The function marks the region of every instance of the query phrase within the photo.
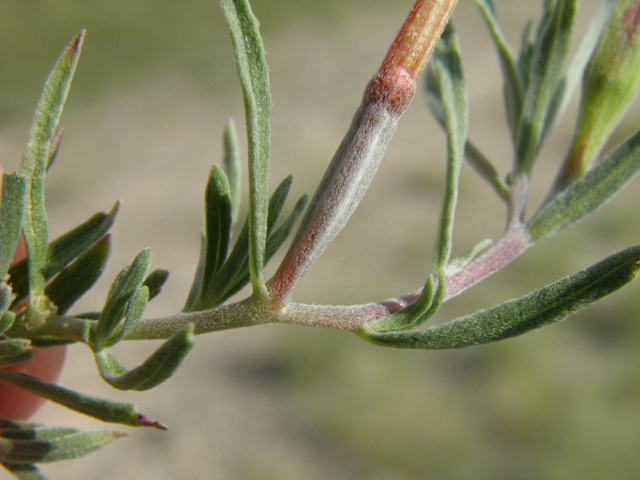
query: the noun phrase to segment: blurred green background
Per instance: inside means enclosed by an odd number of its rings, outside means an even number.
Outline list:
[[[138,394],[116,392],[101,382],[86,347],[73,346],[61,384],[81,391],[138,403],[145,414],[170,424],[168,433],[135,430],[106,450],[81,460],[44,467],[51,478],[75,480],[254,479],[631,479],[640,478],[640,341],[638,285],[633,285],[563,323],[525,336],[491,345],[450,352],[398,351],[371,346],[351,334],[283,326],[263,326],[200,337],[196,350],[173,379],[154,391]],[[18,164],[42,83],[60,51],[82,27],[89,33],[63,121],[65,136],[57,163],[50,173],[47,196],[52,233],[55,237],[121,198],[124,204],[114,230],[115,253],[103,280],[76,310],[100,308],[112,277],[144,247],[153,247],[155,268],[168,268],[172,274],[163,294],[149,306],[148,317],[177,312],[183,305],[197,261],[203,190],[211,163],[221,161],[221,130],[230,115],[242,126],[243,114],[227,32],[216,0],[166,1],[0,0],[0,159],[9,171]],[[292,198],[313,190],[348,125],[362,92],[411,6],[412,1],[352,0],[256,0],[253,8],[260,19],[273,79],[273,138],[272,187],[291,172],[295,179]],[[442,190],[444,138],[418,95],[402,122],[376,180],[349,226],[300,284],[295,301],[338,304],[368,302],[406,293],[423,283],[429,271],[431,248]],[[440,322],[525,294],[638,241],[637,183],[588,221],[529,252],[507,269],[446,305],[434,321]],[[471,131],[474,139],[506,173],[511,156],[502,109],[498,66],[484,26],[471,0],[462,0],[454,17],[460,34],[471,101]],[[470,169],[464,168],[455,249],[458,254],[485,238],[498,238],[503,227],[504,207]],[[543,153],[535,174],[531,211],[544,194],[567,145],[573,122],[571,113]],[[525,21],[539,11],[542,2],[496,0],[506,33],[515,46]],[[38,421],[96,429],[98,423],[49,404],[36,416]],[[122,344],[117,352],[128,366],[140,362],[156,343]],[[640,111],[634,108],[617,135],[617,142],[637,129]],[[579,29],[583,29],[599,2],[583,0]]]

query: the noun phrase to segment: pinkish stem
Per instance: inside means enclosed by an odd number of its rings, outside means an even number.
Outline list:
[[[277,308],[286,306],[297,283],[345,225],[365,193],[379,165],[386,148],[394,133],[399,119],[413,98],[418,80],[445,27],[458,0],[417,0],[412,10],[386,56],[379,70],[367,86],[361,105],[355,115],[350,128],[329,166],[313,198],[296,235],[282,263],[267,286],[273,306]]]

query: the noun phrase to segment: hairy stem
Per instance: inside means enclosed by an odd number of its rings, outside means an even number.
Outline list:
[[[348,132],[337,151],[317,189],[290,248],[275,275],[266,285],[274,303],[281,307],[288,302],[297,283],[344,227],[364,195],[374,176],[401,116],[411,102],[415,93],[417,81],[446,25],[458,0],[417,0],[411,12],[388,52],[379,70],[369,83]]]
[[[367,304],[343,306],[311,305],[290,303],[279,309],[269,309],[267,305],[251,297],[239,302],[203,311],[184,313],[162,318],[141,320],[127,336],[126,340],[159,339],[168,339],[187,324],[194,324],[196,334],[271,323],[292,324],[342,330],[354,331],[367,322],[381,319],[398,311],[417,300],[421,293],[421,288],[404,296]],[[494,273],[499,271],[533,245],[522,227],[507,232],[496,245],[479,258],[460,271],[448,278],[444,300],[449,300]],[[35,331],[11,333],[18,333],[26,339],[44,335],[52,335],[84,343],[88,330],[94,322],[87,320],[65,317],[50,317],[47,322]]]

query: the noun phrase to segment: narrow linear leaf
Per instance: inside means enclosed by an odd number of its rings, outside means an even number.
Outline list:
[[[556,108],[553,115],[547,119],[546,131],[553,131],[558,119],[562,117],[568,106],[570,101],[581,82],[587,65],[597,45],[599,39],[608,21],[611,17],[612,12],[617,0],[604,0],[599,10],[594,16],[581,40],[576,52],[571,60],[569,64],[561,86],[563,90],[562,94],[557,94]]]
[[[113,283],[110,289],[106,302],[94,331],[94,344],[98,349],[103,347],[107,344],[118,325],[125,315],[128,303],[134,296],[144,281],[148,272],[152,254],[150,249],[145,249],[135,258],[131,265],[122,270]]]
[[[556,196],[542,207],[529,223],[528,230],[533,241],[537,242],[557,234],[566,228],[574,224],[602,206],[625,187],[637,174],[640,169],[640,130],[621,145],[603,161]]]
[[[85,222],[72,230],[54,240],[48,247],[46,273],[47,278],[51,278],[55,274],[84,252],[91,246],[105,235],[113,225],[119,209],[120,202],[117,202],[109,213],[102,212],[95,215]]]
[[[213,279],[226,259],[229,247],[232,224],[232,209],[229,183],[223,170],[215,164],[211,170],[209,181],[206,190],[206,203],[205,236],[206,243],[202,285],[202,290],[207,290]]]
[[[53,384],[43,381],[28,375],[0,370],[0,381],[6,382],[78,412],[104,422],[114,423],[132,426],[152,426],[162,429],[161,425],[155,425],[144,416],[139,413],[137,407],[133,404],[117,402],[87,395]]]
[[[267,238],[265,262],[268,263],[290,236],[294,228],[297,221],[304,212],[308,202],[308,197],[304,194],[297,202],[289,216],[276,228],[270,232]],[[234,278],[234,281],[224,286],[216,303],[217,304],[222,304],[229,298],[237,293],[249,283],[249,278],[248,269],[244,269],[245,274],[240,278],[237,274]]]
[[[556,108],[553,102],[561,78],[564,61],[569,49],[571,35],[577,11],[577,0],[557,0],[548,20],[541,25],[541,33],[536,43],[524,98],[521,121],[519,123],[516,146],[516,172],[528,174],[531,170],[536,156],[540,148],[545,130],[545,122],[549,117],[549,108]]]
[[[105,381],[115,388],[121,390],[131,390],[142,391],[152,389],[165,381],[173,375],[195,344],[194,326],[190,323],[170,338],[141,365],[128,371],[108,350],[102,350],[95,352],[95,358],[100,372]]]
[[[503,76],[503,87],[507,120],[512,136],[515,140],[517,130],[521,115],[524,95],[524,91],[516,63],[510,48],[502,31],[495,12],[495,8],[492,0],[476,0],[476,4],[479,8],[487,25],[497,52]]]
[[[79,431],[51,439],[11,440],[0,438],[0,451],[7,449],[6,453],[0,453],[0,461],[7,463],[42,463],[79,458],[106,447],[114,440],[125,435],[123,434],[102,429],[83,432]]]
[[[36,465],[32,464],[3,464],[0,462],[5,468],[13,474],[20,480],[49,480],[39,469]]]
[[[534,45],[530,40],[531,32],[533,28],[533,21],[528,21],[521,34],[520,45],[520,49],[516,64],[523,90],[525,92],[528,86],[529,76],[533,62]]]
[[[445,290],[439,287],[443,284],[439,282],[438,286],[435,285],[434,277],[430,275],[420,295],[417,300],[393,314],[371,323],[367,325],[367,331],[379,333],[388,332],[397,332],[414,329],[426,320],[425,315],[431,308],[434,303],[434,299],[437,291]]]
[[[256,295],[266,295],[263,272],[265,246],[267,233],[268,193],[268,168],[270,153],[270,122],[271,100],[268,69],[258,23],[252,12],[248,0],[222,0],[221,3],[231,35],[234,48],[237,69],[243,91],[248,141],[249,161],[249,260],[251,281]]]
[[[267,223],[267,230],[270,232],[278,220],[290,191],[293,181],[292,175],[288,175],[276,188],[269,201]]]
[[[91,288],[104,272],[111,250],[111,235],[106,235],[88,250],[60,272],[46,287],[45,294],[57,306],[57,314],[61,315],[68,311],[75,302],[80,298]]]
[[[223,166],[229,182],[232,217],[233,225],[237,221],[238,217],[241,195],[241,177],[240,154],[236,127],[232,119],[229,119],[225,128],[223,137],[224,143],[224,155]]]
[[[373,333],[366,327],[360,332],[361,336],[375,344],[400,348],[441,349],[458,348],[493,342],[522,334],[559,321],[625,286],[637,277],[640,266],[640,244],[617,253],[588,268],[519,299],[510,301],[496,307],[438,326],[419,331],[394,333]]]
[[[20,339],[6,339],[4,340],[0,340],[0,369],[11,365],[25,362],[33,358],[34,354],[30,340]]]
[[[143,283],[143,285],[147,287],[149,291],[149,301],[156,297],[160,293],[163,286],[167,280],[169,276],[169,271],[162,269],[156,269],[149,274]]]
[[[119,207],[119,202],[114,205],[110,212],[97,214],[72,230],[62,235],[50,243],[47,249],[47,260],[44,270],[45,280],[49,280],[59,273],[62,269],[84,253],[107,233],[114,223]],[[17,296],[14,305],[24,300],[28,294],[28,260],[25,259],[12,267],[9,271],[12,281],[12,287]]]
[[[434,274],[439,275],[444,271],[449,260],[452,244],[452,235],[454,218],[458,195],[460,171],[464,157],[467,135],[468,111],[466,89],[463,74],[458,40],[451,23],[445,28],[429,67],[434,74],[429,78],[436,83],[444,113],[444,123],[448,141],[448,156],[444,197],[437,237],[434,258]]]
[[[297,221],[304,212],[308,202],[308,196],[305,194],[300,197],[294,206],[290,214],[282,222],[277,228],[270,227],[266,248],[266,262],[268,262],[290,236]]]
[[[13,324],[15,320],[16,316],[15,312],[5,311],[0,316],[0,334],[2,334],[10,328]]]
[[[143,284],[137,291],[128,304],[125,316],[125,320],[121,325],[120,330],[114,333],[105,344],[105,347],[109,347],[114,345],[123,339],[135,326],[140,319],[141,319],[149,299],[149,289]]]
[[[63,137],[63,129],[59,129],[55,134],[49,143],[49,152],[46,169],[47,171],[51,168],[54,163],[56,159],[60,149],[60,145]]]
[[[196,304],[203,297],[202,292],[202,285],[204,277],[204,266],[206,258],[206,238],[203,230],[201,233],[200,250],[199,258],[194,277],[187,299],[183,308],[183,312],[193,311],[197,309]],[[236,240],[234,251],[238,245],[238,240]],[[225,264],[222,268],[228,263],[228,259]],[[248,237],[247,239],[247,249],[248,247]],[[246,233],[248,236],[248,229]],[[231,254],[233,256],[233,250]]]
[[[48,224],[44,202],[44,182],[47,166],[51,158],[51,142],[55,134],[76,68],[85,35],[83,30],[71,43],[58,60],[46,82],[42,96],[36,110],[30,136],[22,163],[21,172],[28,178],[27,193],[27,202],[24,219],[23,230],[29,258],[29,286],[31,295],[35,297],[44,294],[45,278],[44,272],[46,261],[48,237]]]
[[[494,165],[490,161],[471,140],[467,139],[465,150],[465,157],[470,165],[493,189],[502,200],[506,202],[510,199],[510,189],[507,185]]]
[[[0,419],[0,430],[3,438],[14,439],[34,439],[47,440],[57,438],[66,435],[79,432],[77,429],[69,427],[51,427],[40,424],[24,421],[5,419]]]
[[[0,279],[6,275],[13,260],[20,237],[25,204],[25,198],[27,190],[27,182],[24,175],[16,174],[4,174],[2,177],[2,197],[0,211]]]
[[[249,260],[249,220],[247,219],[237,238],[233,248],[225,263],[220,269],[214,280],[205,291],[203,288],[197,300],[189,304],[189,308],[185,307],[185,311],[197,311],[215,307],[241,289],[250,281]],[[268,208],[267,233],[269,238],[285,204],[292,182],[292,177],[288,176],[278,186],[271,197]],[[273,249],[277,244],[283,232],[279,232],[278,237],[267,244],[265,254],[265,265],[275,252]],[[294,212],[300,209],[299,203],[294,208]],[[290,223],[291,217],[283,225]],[[287,239],[283,239],[279,246]],[[296,221],[298,216],[294,216]]]
[[[485,250],[492,245],[493,241],[490,239],[485,239],[474,246],[464,254],[450,261],[445,272],[445,277],[450,277],[461,271],[475,260],[479,253]]]

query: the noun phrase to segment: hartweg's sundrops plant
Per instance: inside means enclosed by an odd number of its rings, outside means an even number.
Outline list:
[[[520,50],[512,51],[503,35],[492,0],[475,0],[497,51],[503,78],[504,101],[513,154],[511,171],[503,175],[469,137],[467,95],[457,34],[450,19],[457,0],[417,0],[377,73],[366,86],[360,106],[312,198],[300,197],[287,214],[283,214],[292,181],[288,176],[268,195],[271,101],[269,74],[258,23],[247,0],[220,0],[231,35],[244,100],[248,150],[248,215],[240,220],[240,148],[232,121],[225,130],[223,164],[212,166],[205,192],[205,215],[200,259],[183,311],[161,318],[144,318],[145,305],[159,293],[168,275],[165,270],[150,270],[151,250],[145,249],[114,279],[104,305],[92,312],[68,313],[76,301],[94,286],[104,269],[112,246],[109,231],[117,216],[118,204],[109,212],[97,214],[63,236],[50,240],[44,193],[45,176],[58,154],[61,138],[59,122],[85,38],[84,30],[68,45],[48,78],[36,112],[20,171],[4,175],[0,216],[0,367],[0,382],[4,388],[18,388],[104,422],[165,429],[165,425],[142,414],[136,405],[93,397],[18,371],[15,366],[33,363],[34,351],[80,342],[91,350],[102,379],[117,390],[150,390],[170,378],[194,346],[196,335],[229,329],[274,323],[321,327],[351,332],[376,345],[408,349],[450,349],[488,343],[519,335],[559,321],[634,281],[640,269],[640,245],[633,246],[525,296],[440,325],[424,327],[444,303],[502,269],[531,247],[559,233],[599,209],[630,182],[640,170],[640,130],[603,157],[604,147],[640,90],[640,0],[606,0],[571,55],[572,37],[578,6],[578,0],[545,1],[537,27],[526,30]],[[292,298],[296,285],[348,222],[373,179],[401,117],[416,94],[420,94],[420,78],[425,67],[425,92],[431,111],[446,133],[448,150],[441,215],[437,228],[432,268],[421,285],[402,296],[359,305],[324,305],[293,303]],[[39,463],[76,458],[101,449],[124,434],[106,429],[87,431],[28,423],[26,417],[0,420],[0,463],[20,479],[43,479]],[[505,233],[493,243],[481,239],[466,255],[451,259],[453,231],[461,167],[466,160],[505,204]],[[529,205],[530,180],[542,148],[579,87],[581,94],[575,134],[541,205]],[[165,342],[137,368],[125,368],[111,350],[121,341],[161,339]],[[291,237],[285,255],[271,278],[266,278],[264,267]],[[17,262],[16,249],[24,241],[27,257]],[[248,285],[251,293],[242,300],[231,299]]]

